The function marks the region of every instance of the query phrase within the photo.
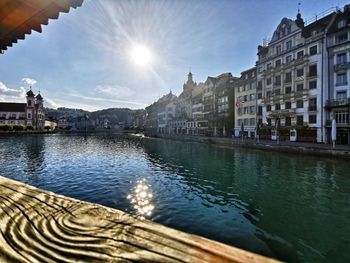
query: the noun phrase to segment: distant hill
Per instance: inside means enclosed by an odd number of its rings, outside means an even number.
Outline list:
[[[96,128],[109,127],[120,127],[135,126],[142,127],[145,123],[146,111],[143,109],[133,110],[126,108],[112,108],[95,111],[91,112],[80,109],[64,108],[52,109],[46,108],[47,119],[58,120],[63,118],[74,122],[78,122],[82,120],[82,117],[88,116],[88,119],[92,126]]]

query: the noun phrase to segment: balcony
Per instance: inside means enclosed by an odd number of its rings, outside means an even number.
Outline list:
[[[347,81],[343,81],[343,82],[336,83],[335,86],[345,86],[349,83]]]
[[[342,99],[335,99],[327,100],[326,103],[325,107],[327,108],[340,107],[346,106],[350,106],[350,98],[346,98]]]
[[[337,127],[341,127],[348,126],[350,125],[350,121],[346,121],[344,122],[337,122]],[[329,127],[333,126],[332,125],[332,120],[326,120],[326,124],[325,125]]]
[[[350,62],[341,62],[334,65],[334,71],[348,70],[346,69],[350,68]]]

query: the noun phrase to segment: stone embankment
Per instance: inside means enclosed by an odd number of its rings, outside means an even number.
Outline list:
[[[251,139],[246,139],[242,140],[238,138],[209,137],[199,136],[183,136],[161,135],[157,135],[156,138],[168,139],[175,140],[194,142],[215,144],[219,146],[233,148],[237,148],[237,147],[254,149],[274,151],[288,153],[306,154],[311,155],[317,156],[332,157],[350,159],[350,146],[340,145],[336,145],[334,149],[330,144],[309,143],[297,142],[285,142],[285,141],[277,143],[276,141],[262,140],[259,141]],[[156,137],[148,137],[150,138],[154,138]]]
[[[138,218],[121,211],[90,203],[80,201],[35,188],[0,176],[0,262],[216,262],[277,262],[277,261],[197,236],[178,231],[147,220]]]

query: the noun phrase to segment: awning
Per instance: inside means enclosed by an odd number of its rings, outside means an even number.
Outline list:
[[[0,0],[0,53],[2,53],[10,47],[20,39],[25,39],[25,34],[31,34],[32,30],[39,32],[43,32],[41,26],[48,24],[49,19],[57,19],[60,12],[68,13],[71,7],[74,8],[81,6],[84,0]]]

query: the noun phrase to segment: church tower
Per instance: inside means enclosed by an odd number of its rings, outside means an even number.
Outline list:
[[[40,93],[36,96],[35,107],[35,115],[36,129],[41,130],[43,130],[44,129],[45,117],[43,103],[43,98]]]
[[[31,89],[31,86],[30,89],[26,94],[26,125],[29,126],[33,126],[33,121],[35,113],[34,111],[35,107],[35,98],[34,94]]]

